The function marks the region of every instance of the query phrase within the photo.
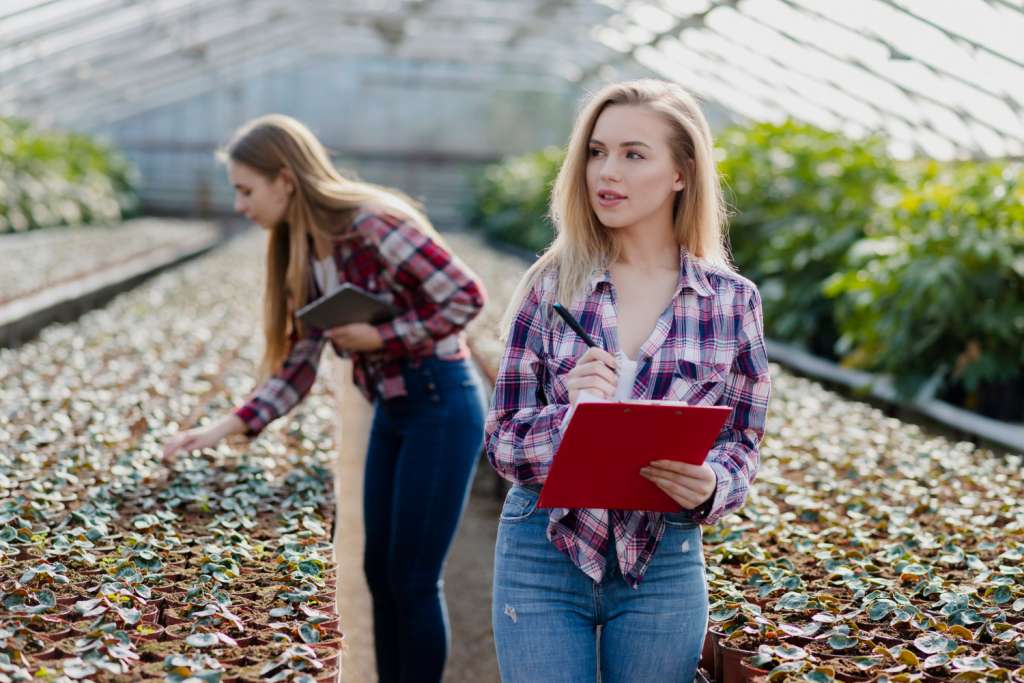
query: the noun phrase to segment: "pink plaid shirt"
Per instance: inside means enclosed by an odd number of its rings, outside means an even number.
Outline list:
[[[385,346],[377,352],[346,352],[334,346],[338,355],[352,358],[354,382],[371,403],[377,397],[388,399],[406,394],[400,363],[403,358],[439,357],[445,359],[466,358],[469,354],[463,329],[482,310],[486,295],[482,284],[472,271],[447,250],[411,223],[385,212],[363,211],[355,219],[350,230],[335,240],[333,254],[340,282],[348,282],[379,295],[395,305],[402,313],[392,321],[376,326]],[[327,340],[322,330],[310,327],[304,337],[292,339],[292,348],[281,369],[258,387],[235,413],[247,426],[249,435],[257,434],[271,422],[289,411],[302,400],[314,384],[320,357]],[[310,267],[310,301],[323,295]]]
[[[742,506],[757,470],[770,389],[767,355],[763,335],[760,296],[754,284],[736,274],[709,267],[680,250],[680,279],[674,296],[641,349],[631,398],[684,401],[692,405],[727,405],[734,408],[707,458],[717,477],[717,486],[707,510],[688,512],[692,519],[708,525]],[[558,273],[550,268],[527,295],[515,317],[502,360],[486,427],[486,451],[494,469],[513,484],[543,484],[561,437],[561,424],[570,404],[565,378],[587,346],[551,311]],[[622,574],[632,586],[638,585],[666,529],[663,513],[593,509],[554,509],[549,513],[548,538],[596,583],[602,580],[609,540],[613,541]],[[615,355],[619,351],[614,289],[608,271],[594,273],[586,295],[568,308],[598,345]]]

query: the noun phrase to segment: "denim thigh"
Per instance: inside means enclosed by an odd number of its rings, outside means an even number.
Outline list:
[[[624,683],[636,681],[684,681],[688,683],[694,680],[708,620],[708,592],[702,546],[702,533],[699,525],[686,521],[666,524],[666,530],[639,586],[634,589],[620,579],[604,583],[604,618],[601,637],[601,661],[602,683]]]
[[[536,509],[538,493],[515,485],[508,493],[502,510],[496,542],[492,608],[492,622],[500,674],[504,683],[544,681],[550,683],[593,681],[596,677],[596,626],[594,608],[594,583],[546,538],[548,511]]]

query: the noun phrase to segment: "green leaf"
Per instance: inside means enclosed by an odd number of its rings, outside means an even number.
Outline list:
[[[802,675],[802,680],[808,681],[811,683],[830,683],[836,680],[835,677],[826,671],[821,669],[815,669]]]
[[[70,678],[78,680],[87,678],[97,672],[97,668],[91,664],[80,659],[76,659],[65,662],[63,669],[64,675]]]
[[[994,667],[993,662],[984,656],[959,656],[954,658],[951,664],[951,668],[955,671],[984,671]]]
[[[193,633],[185,639],[186,644],[192,647],[201,648],[214,647],[220,642],[216,634],[212,633]]]
[[[801,647],[793,645],[780,645],[772,649],[774,653],[780,660],[797,660],[806,659],[808,656],[808,652]]]
[[[318,630],[312,626],[304,623],[299,626],[299,635],[303,642],[310,644],[320,642],[320,634]]]
[[[873,602],[868,609],[868,617],[873,621],[881,621],[896,608],[896,604],[893,600],[884,599]]]
[[[830,648],[834,650],[844,650],[852,648],[858,644],[859,640],[844,634],[836,634],[829,637],[827,641]]]
[[[922,652],[926,654],[945,653],[951,652],[955,650],[957,646],[956,641],[936,632],[930,632],[917,637],[913,642],[914,646]]]
[[[922,665],[923,669],[935,668],[947,665],[951,660],[950,656],[944,652],[931,655],[925,659]]]
[[[720,622],[728,621],[734,618],[738,615],[739,611],[738,607],[730,607],[728,608],[720,608],[712,611],[709,616],[711,621]]]
[[[775,609],[782,611],[802,611],[808,607],[809,599],[806,594],[794,592],[790,592],[783,595],[775,605]]]

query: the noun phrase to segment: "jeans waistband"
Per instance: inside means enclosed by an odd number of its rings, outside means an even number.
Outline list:
[[[540,484],[531,483],[529,484],[518,484],[523,488],[538,493],[541,491],[542,485]]]

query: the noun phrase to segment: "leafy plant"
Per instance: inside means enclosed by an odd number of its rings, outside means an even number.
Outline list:
[[[899,176],[882,139],[876,137],[858,140],[793,121],[781,123],[761,123],[723,130],[715,140],[721,157],[718,165],[731,209],[730,238],[734,259],[741,271],[760,285],[766,331],[770,336],[804,345],[817,355],[835,357],[834,345],[839,336],[833,316],[833,305],[824,294],[824,283],[837,269],[851,245],[863,237],[876,205],[890,196]]]
[[[553,239],[553,229],[546,218],[551,187],[564,158],[564,149],[552,147],[543,150],[507,159],[500,163],[487,167],[476,181],[475,194],[466,211],[468,222],[481,229],[490,237],[534,251],[539,251]]]
[[[893,374],[902,390],[909,396],[934,377],[946,394],[983,413],[1011,421],[1024,420],[1024,294],[1024,164],[989,163],[954,166],[928,165],[917,183],[903,187],[892,206],[878,212],[865,237],[852,246],[840,271],[830,278],[826,292],[836,299],[837,320],[842,333],[838,348],[849,364]]]
[[[124,157],[107,146],[83,135],[52,131],[43,131],[22,120],[0,118],[0,232],[20,231],[57,225],[74,225],[98,221],[116,221],[135,210],[137,200],[134,189],[137,174]]]

